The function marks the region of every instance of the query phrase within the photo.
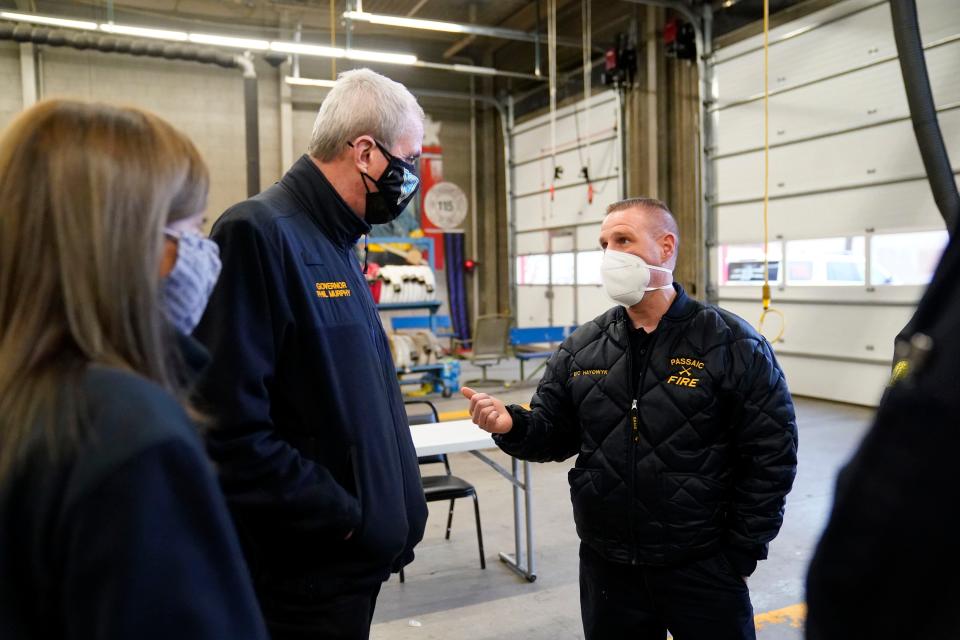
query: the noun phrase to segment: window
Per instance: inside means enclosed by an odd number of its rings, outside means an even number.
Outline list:
[[[948,242],[948,233],[944,230],[923,232],[891,234],[877,234],[871,238],[871,285],[924,285],[928,284]]]
[[[591,251],[581,252],[577,254],[577,284],[584,285],[597,285],[602,284],[601,267],[603,251]]]
[[[516,261],[516,277],[518,285],[549,285],[550,256],[545,254],[536,254],[534,255],[517,256]]]
[[[787,270],[786,277],[788,285],[809,286],[848,286],[865,284],[865,240],[863,236],[791,241],[787,243]]]
[[[551,255],[552,275],[552,284],[557,285],[574,285],[574,253],[558,253]]]
[[[720,285],[762,285],[764,281],[764,257],[762,244],[752,244],[750,245],[723,245],[720,249]],[[781,246],[779,242],[769,243],[769,277],[771,282],[776,283],[780,281]]]

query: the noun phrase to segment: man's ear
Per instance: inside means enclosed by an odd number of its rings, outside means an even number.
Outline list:
[[[664,234],[660,242],[662,258],[661,264],[668,264],[676,257],[677,239],[675,235],[669,232]]]
[[[369,136],[360,136],[352,142],[353,160],[358,170],[364,173],[369,173],[372,152],[375,147],[373,139]]]

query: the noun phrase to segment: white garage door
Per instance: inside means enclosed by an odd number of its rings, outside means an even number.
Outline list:
[[[770,203],[771,275],[775,275],[774,305],[786,314],[785,341],[776,348],[794,393],[853,403],[876,405],[890,373],[894,337],[909,319],[947,239],[927,183],[911,125],[887,3],[874,0],[848,0],[771,31],[770,56]],[[760,36],[718,50],[716,72],[719,100],[713,113],[717,126],[717,145],[712,155],[717,178],[718,247],[712,252],[722,305],[756,324],[760,310],[762,215],[762,41]],[[917,0],[927,62],[946,146],[956,169],[960,154],[960,13],[956,0]]]
[[[557,143],[555,159],[552,150],[549,115],[543,115],[517,125],[514,131],[514,208],[516,219],[516,251],[517,323],[519,327],[577,325],[597,316],[612,305],[601,289],[599,267],[601,254],[598,243],[600,224],[607,206],[621,198],[620,160],[621,156],[618,138],[618,98],[612,91],[595,94],[589,101],[589,116],[584,101],[558,110],[556,118]]]

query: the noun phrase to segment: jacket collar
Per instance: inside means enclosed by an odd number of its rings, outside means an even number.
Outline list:
[[[372,227],[352,211],[307,154],[303,154],[281,179],[279,184],[299,202],[325,235],[335,242],[342,245],[354,245],[360,236],[368,233]]]
[[[682,320],[688,317],[697,307],[697,302],[688,296],[682,286],[674,281],[673,286],[676,293],[675,298],[661,320],[661,324],[665,320],[669,322],[674,322]],[[626,309],[622,306],[617,306],[617,312],[618,324],[622,322],[625,326],[629,326],[629,317]]]
[[[682,320],[688,316],[695,310],[697,306],[696,302],[687,295],[683,287],[674,281],[673,286],[677,294],[669,309],[667,311],[664,317],[669,320],[673,321]]]

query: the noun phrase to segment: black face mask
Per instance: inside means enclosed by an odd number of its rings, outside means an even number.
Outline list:
[[[360,172],[367,193],[366,200],[365,220],[369,225],[390,223],[401,214],[418,191],[420,183],[415,166],[392,155],[380,143],[374,142],[389,163],[378,180],[366,173]],[[368,179],[376,185],[378,191],[372,192],[367,183]],[[354,145],[348,142],[351,147]]]

